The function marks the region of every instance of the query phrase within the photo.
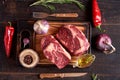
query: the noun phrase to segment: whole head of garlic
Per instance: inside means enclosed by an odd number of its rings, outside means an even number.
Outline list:
[[[35,22],[33,27],[34,31],[38,34],[46,34],[48,31],[49,27],[50,27],[48,22],[45,20],[39,20]]]

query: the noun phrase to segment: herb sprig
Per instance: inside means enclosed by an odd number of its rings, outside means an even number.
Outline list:
[[[85,7],[84,6],[82,3],[76,0],[39,0],[35,2],[30,5],[30,6],[41,5],[45,7],[50,9],[51,10],[55,10],[56,9],[52,4],[56,3],[60,4],[71,3],[75,3],[80,9],[84,10]]]
[[[92,76],[92,80],[101,80],[99,79],[97,74],[92,74],[91,78]]]

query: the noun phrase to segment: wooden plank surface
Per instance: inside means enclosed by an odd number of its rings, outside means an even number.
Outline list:
[[[79,30],[83,31],[83,32],[88,39],[89,42],[90,40],[91,34],[90,36],[91,32],[90,31],[91,27],[90,29],[91,25],[90,24],[86,22],[87,23],[73,22],[54,22],[56,21],[52,22],[53,21],[49,22],[50,27],[47,34],[43,35],[37,34],[35,36],[35,49],[38,53],[40,57],[40,61],[39,64],[51,64],[47,59],[46,61],[45,55],[44,57],[43,53],[41,49],[41,48],[40,44],[41,46],[40,42],[43,37],[47,35],[54,35],[58,32],[59,28],[65,25],[70,25],[68,24],[75,25],[75,28],[76,26]],[[77,57],[79,56],[75,56],[73,59],[72,57],[72,60],[70,62],[74,61],[75,58],[76,57],[77,60]]]
[[[35,1],[36,0],[0,0],[0,29],[0,45],[1,43],[0,50],[0,80],[39,80],[38,76],[40,73],[47,72],[45,73],[52,72],[88,72],[91,74],[83,77],[72,78],[54,79],[52,80],[74,80],[72,79],[79,80],[90,80],[90,75],[93,73],[98,73],[98,77],[102,80],[120,80],[120,59],[119,61],[120,55],[120,38],[119,40],[120,32],[120,9],[119,11],[120,5],[120,1],[118,0],[97,0],[99,4],[100,8],[102,12],[103,24],[102,27],[104,29],[108,32],[105,33],[109,34],[112,39],[113,43],[113,44],[116,48],[116,52],[110,55],[106,55],[101,52],[97,51],[94,46],[94,40],[96,35],[101,33],[96,29],[94,27],[92,30],[92,53],[96,55],[97,58],[96,59],[92,66],[88,68],[82,69],[74,68],[76,69],[71,69],[71,66],[67,66],[67,67],[61,70],[59,70],[54,66],[49,67],[47,66],[44,67],[39,65],[32,69],[28,69],[24,68],[18,63],[16,63],[15,58],[15,53],[11,53],[12,56],[8,59],[6,57],[4,49],[3,38],[4,34],[5,26],[6,25],[1,22],[5,21],[5,22],[9,20],[11,21],[24,20],[33,20],[31,13],[34,11],[44,11],[49,13],[51,12],[47,9],[41,6],[28,7],[28,5]],[[71,5],[67,4],[61,5],[54,5],[58,8],[56,9],[58,10],[54,11],[55,13],[60,12],[77,12],[79,13],[79,17],[77,18],[71,19],[73,18],[61,20],[65,20],[80,21],[90,21],[91,23],[91,0],[78,0],[83,2],[87,8],[84,12],[78,9],[76,5],[72,4]],[[56,18],[48,17],[47,20],[60,20],[62,19],[60,18]],[[6,1],[5,3],[2,1]],[[46,79],[44,80],[48,80],[50,79]],[[13,5],[12,7],[10,6]],[[36,20],[38,19],[33,19]]]
[[[67,12],[76,12],[80,15],[79,16],[78,18],[63,19],[66,20],[75,20],[86,21],[90,21],[91,19],[91,0],[78,0],[80,1],[85,5],[86,9],[85,11],[80,10],[75,4],[72,4],[72,7],[71,4],[66,4],[62,5],[58,4],[54,6],[56,6],[56,10],[52,12],[48,9],[44,7],[40,6],[36,6],[30,7],[28,6],[33,2],[35,1],[33,0],[1,0],[0,3],[0,19],[1,21],[12,20],[24,19],[28,20],[29,19],[33,19],[32,16],[32,12],[37,11],[52,13]],[[120,23],[120,19],[119,15],[120,9],[119,11],[120,5],[119,7],[120,1],[118,0],[97,0],[101,10],[102,14],[102,20],[103,24],[118,24]],[[50,17],[49,17],[45,19],[52,20],[60,20],[63,18],[57,18],[57,19]],[[64,8],[65,7],[67,8]]]

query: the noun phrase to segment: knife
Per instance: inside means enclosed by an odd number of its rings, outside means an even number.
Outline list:
[[[88,73],[42,73],[38,76],[42,79],[45,78],[58,78],[71,77],[79,77],[84,76]]]

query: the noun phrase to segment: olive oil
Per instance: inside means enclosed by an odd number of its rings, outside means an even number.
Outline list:
[[[80,56],[77,61],[75,66],[81,68],[89,67],[94,61],[95,59],[95,55],[91,54],[85,54],[81,56]]]

